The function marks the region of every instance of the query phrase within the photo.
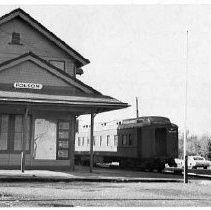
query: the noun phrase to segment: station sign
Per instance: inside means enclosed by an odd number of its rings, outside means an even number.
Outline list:
[[[43,87],[43,85],[41,84],[31,83],[27,83],[15,82],[14,85],[15,88],[19,88],[30,89],[42,89]]]

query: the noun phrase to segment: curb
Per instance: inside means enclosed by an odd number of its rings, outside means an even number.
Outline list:
[[[188,173],[188,176],[191,177],[196,177],[206,179],[211,180],[211,175],[201,174],[192,173]],[[171,175],[179,174],[179,173],[176,172],[175,174],[173,171],[165,171],[162,173],[169,174],[173,174]],[[182,176],[183,174],[182,170],[181,173],[180,173]]]
[[[33,177],[3,177],[1,178],[0,179],[0,183],[7,182],[67,182],[65,183],[72,182],[106,182],[125,183],[138,183],[136,182],[148,183],[153,182],[151,183],[172,182],[182,182],[182,180],[178,179],[136,179],[118,178],[77,178],[51,178]]]

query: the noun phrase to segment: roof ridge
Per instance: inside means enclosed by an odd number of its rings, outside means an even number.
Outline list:
[[[17,13],[17,17],[19,15],[21,17],[19,14],[22,14],[27,17],[33,22],[39,26],[39,27],[45,31],[51,36],[72,52],[83,60],[84,60],[85,64],[82,64],[79,60],[80,64],[79,67],[83,66],[89,63],[90,63],[90,61],[82,56],[82,55],[72,48],[64,41],[59,38],[59,37],[49,30],[43,25],[35,19],[29,14],[22,9],[20,8],[16,8],[18,9],[15,9],[8,13],[0,17],[0,21],[1,21],[6,18],[13,14]]]

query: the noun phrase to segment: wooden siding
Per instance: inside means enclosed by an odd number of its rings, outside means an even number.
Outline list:
[[[63,86],[65,87],[70,86],[70,85],[61,79],[43,69],[37,65],[30,61],[26,61],[8,69],[1,71],[0,72],[0,83],[7,83],[22,82],[37,83],[45,85]],[[72,88],[74,88],[73,85]]]
[[[42,169],[49,168],[47,169],[59,168],[74,169],[74,153],[75,131],[75,116],[73,113],[67,112],[46,111],[42,111],[30,110],[30,115],[32,115],[32,126],[31,145],[31,149],[29,154],[26,154],[26,167],[39,168],[41,167]],[[69,142],[70,148],[70,156],[68,160],[37,160],[33,158],[34,144],[34,122],[36,118],[45,119],[63,120],[71,122],[70,123],[70,137]],[[21,152],[13,154],[12,152],[11,154],[5,153],[0,153],[0,168],[9,168],[10,166],[14,166],[15,168],[19,168],[21,164]],[[7,111],[12,114],[16,114],[17,113],[15,109],[13,109],[13,112],[10,110]],[[4,108],[4,113],[6,112]]]
[[[28,24],[19,18],[16,18],[0,26],[0,62],[2,62],[19,56],[27,52],[31,51],[38,55],[42,58],[48,61],[51,60],[61,60],[65,61],[66,70],[65,71],[70,74],[70,75],[75,76],[75,65],[73,59],[65,52],[59,48],[52,42],[45,37],[39,32],[35,30]],[[15,32],[20,33],[21,41],[21,45],[8,44],[11,42],[11,36],[12,32]]]

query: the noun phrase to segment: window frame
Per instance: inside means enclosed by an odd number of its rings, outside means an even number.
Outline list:
[[[9,116],[8,117],[8,128],[7,145],[7,149],[5,150],[0,150],[0,154],[19,154],[24,150],[15,150],[14,147],[15,125],[15,116],[22,116],[22,119],[24,119],[24,115],[22,114],[14,114],[0,113],[0,116],[5,115]],[[28,115],[30,121],[29,130],[29,147],[27,150],[25,147],[25,152],[26,154],[30,154],[31,152],[32,128],[32,116],[30,115]],[[23,127],[22,128],[23,130]]]
[[[71,129],[71,125],[70,121],[66,120],[58,120],[57,123],[57,129],[56,133],[57,131],[56,147],[56,160],[69,160],[70,158],[70,141]],[[59,157],[58,155],[58,151],[61,150],[67,150],[68,152],[68,157]],[[59,131],[66,131],[68,130],[68,138],[59,138]],[[68,142],[68,148],[59,148],[59,141],[64,141]],[[60,122],[61,123],[69,123],[69,125],[68,129],[61,129],[59,127]]]
[[[66,62],[64,60],[60,60],[50,59],[49,62],[50,64],[59,69],[65,72],[66,72]],[[64,68],[62,69],[56,66],[52,63],[50,62],[54,62],[63,63],[64,64]]]
[[[100,142],[99,146],[102,147],[103,138],[104,137],[100,136]]]
[[[11,34],[11,39],[9,43],[7,44],[14,45],[23,45],[21,42],[21,33],[17,32],[14,32],[14,30]],[[18,42],[15,42],[14,36],[16,35],[19,35],[19,38]]]
[[[118,134],[114,135],[114,146],[118,146],[118,135],[116,135]]]
[[[128,136],[128,145],[131,146],[133,145],[133,136],[134,135],[130,134]]]
[[[82,146],[81,145],[81,137],[78,137],[78,147]]]
[[[110,144],[110,135],[107,135],[106,138],[106,146],[109,146]]]
[[[127,145],[127,136],[128,135],[124,134],[122,136],[122,145]]]

